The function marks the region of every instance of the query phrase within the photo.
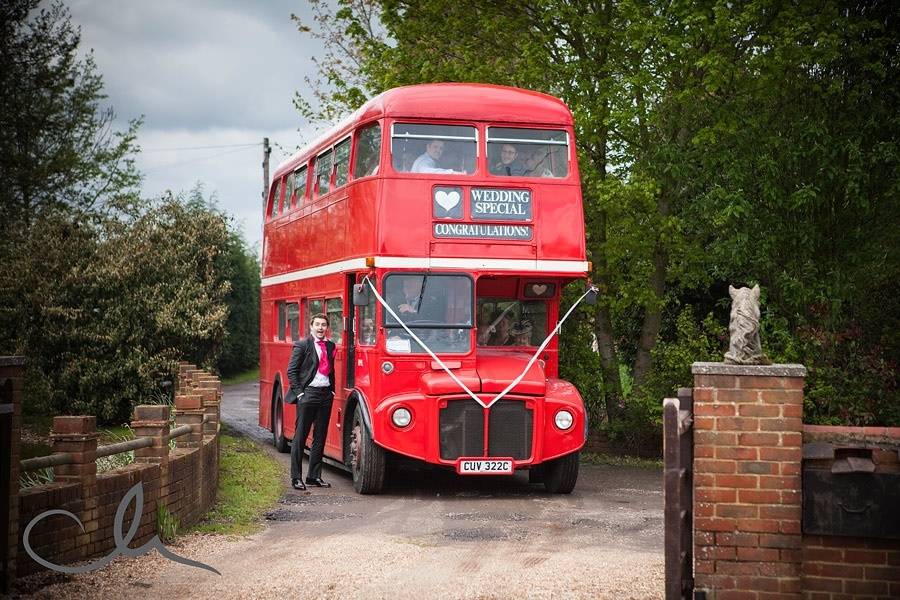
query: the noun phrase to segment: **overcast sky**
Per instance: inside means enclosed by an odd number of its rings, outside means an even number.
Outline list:
[[[102,73],[109,105],[113,107],[123,128],[129,119],[145,116],[138,140],[142,149],[137,165],[145,175],[142,195],[152,197],[166,190],[187,191],[200,181],[208,194],[215,193],[219,207],[233,216],[251,247],[261,241],[262,139],[268,136],[274,147],[271,158],[272,169],[315,133],[292,106],[293,92],[304,89],[304,77],[315,70],[310,59],[322,51],[308,36],[301,36],[290,14],[309,15],[306,0],[266,0],[258,3],[233,0],[150,0],[122,2],[103,0],[67,0],[73,23],[81,28],[83,50],[93,49],[98,70]],[[217,148],[186,150],[209,145]],[[240,144],[256,145],[225,147]]]

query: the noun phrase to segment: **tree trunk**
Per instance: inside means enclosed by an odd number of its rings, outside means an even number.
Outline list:
[[[603,381],[604,396],[606,415],[609,422],[617,421],[620,415],[623,396],[617,354],[614,343],[614,337],[608,304],[598,303],[595,310],[594,331],[597,341],[600,358]]]
[[[652,351],[656,343],[661,326],[662,316],[662,309],[668,263],[668,254],[662,242],[658,239],[654,248],[653,259],[653,271],[651,276],[650,285],[654,298],[651,304],[645,308],[643,322],[635,362],[633,380],[633,389],[638,390],[644,385],[652,367]],[[669,216],[671,209],[666,189],[660,192],[658,200],[658,209],[660,216],[664,219]]]

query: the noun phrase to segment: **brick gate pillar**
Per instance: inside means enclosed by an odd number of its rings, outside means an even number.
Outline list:
[[[742,366],[717,363],[694,363],[694,524],[695,590],[706,591],[709,600],[746,599],[756,600],[801,598],[801,480],[803,388],[807,370],[801,365]]]

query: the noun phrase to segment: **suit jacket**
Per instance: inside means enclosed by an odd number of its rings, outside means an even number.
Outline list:
[[[304,390],[312,381],[318,369],[319,363],[318,355],[314,346],[314,338],[308,336],[294,343],[292,352],[287,371],[287,375],[290,385],[290,390],[284,401],[289,404],[296,403],[298,398],[302,395]],[[335,393],[335,377],[334,360],[336,345],[330,340],[325,340],[326,350],[331,367],[329,391]]]

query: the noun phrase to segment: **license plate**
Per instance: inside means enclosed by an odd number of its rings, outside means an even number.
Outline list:
[[[497,458],[480,458],[476,459],[462,458],[457,461],[457,473],[463,475],[484,475],[507,474],[514,474],[513,459]]]

